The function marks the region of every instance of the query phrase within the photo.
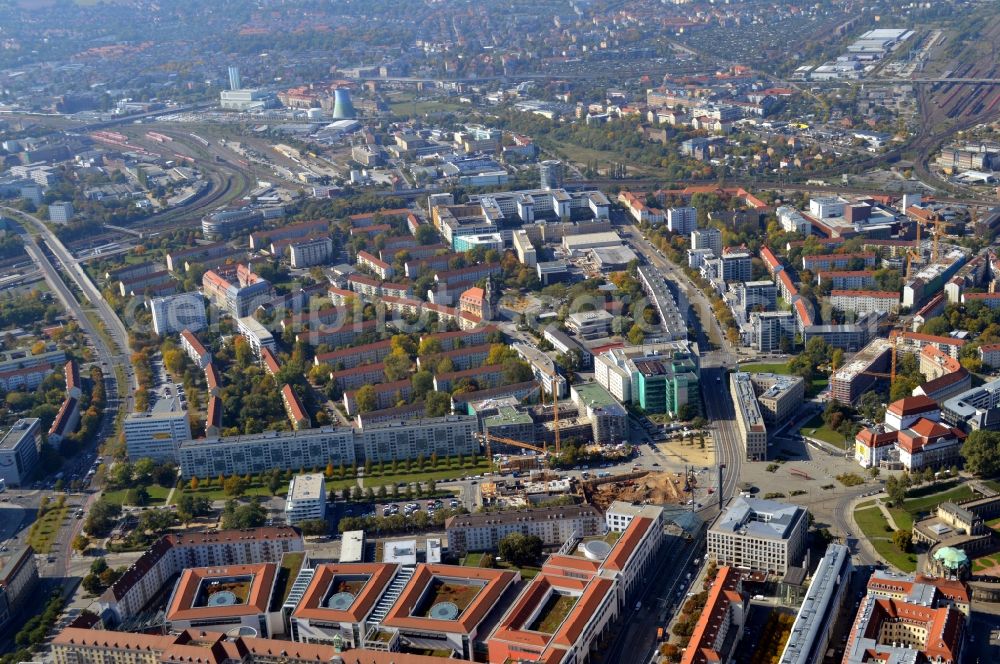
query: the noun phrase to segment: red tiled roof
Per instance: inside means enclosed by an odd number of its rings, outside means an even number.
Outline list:
[[[264,366],[270,374],[275,375],[280,369],[280,365],[270,349],[266,347],[261,347],[261,358]]]
[[[801,298],[794,301],[794,307],[797,313],[803,327],[807,327],[813,325],[813,319],[807,308],[805,300]]]
[[[282,397],[288,411],[288,414],[293,423],[310,419],[293,389],[289,384],[284,384],[281,390]]]
[[[914,396],[912,397],[906,397],[893,402],[888,406],[887,411],[895,415],[904,416],[939,410],[939,406],[931,398],[924,396]]]
[[[181,332],[181,335],[194,350],[195,353],[201,357],[205,355],[207,351],[204,346],[190,330],[186,329]]]
[[[382,623],[387,626],[420,630],[430,630],[471,634],[494,606],[518,574],[512,571],[473,567],[460,567],[449,565],[420,564]],[[436,580],[445,578],[471,581],[478,584],[485,582],[468,606],[452,621],[412,615],[428,586]]]
[[[629,524],[609,554],[603,566],[606,569],[614,571],[623,571],[635,549],[644,537],[653,523],[652,519],[645,517],[635,517]]]
[[[254,565],[238,565],[189,568],[182,571],[165,616],[167,621],[181,621],[202,620],[227,616],[257,615],[266,613],[278,566],[273,563],[263,563]],[[252,576],[244,603],[224,606],[195,605],[199,598],[199,589],[213,578]]]
[[[319,565],[302,598],[292,615],[297,618],[330,622],[362,622],[374,606],[378,598],[392,579],[398,565],[381,563],[367,564],[361,563],[349,564],[323,564]],[[329,594],[331,584],[337,575],[363,575],[369,577],[349,608],[342,610],[330,609],[323,605]]]
[[[714,649],[714,645],[732,604],[743,603],[743,598],[737,591],[741,573],[728,566],[720,568],[709,592],[708,598],[695,627],[681,661],[681,664],[707,664],[721,661],[719,653]]]

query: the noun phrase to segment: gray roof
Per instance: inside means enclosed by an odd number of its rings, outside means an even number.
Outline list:
[[[805,510],[798,506],[775,501],[740,497],[736,497],[711,530],[735,534],[776,539],[785,539],[789,537],[796,526],[805,515]]]
[[[835,599],[851,569],[851,558],[849,549],[843,545],[834,544],[829,546],[815,573],[793,626],[780,660],[779,664],[810,664],[823,654],[814,652],[816,648],[823,646],[824,641],[822,637],[830,621],[836,619],[838,603]]]

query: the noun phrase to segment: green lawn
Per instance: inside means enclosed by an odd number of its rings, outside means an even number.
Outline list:
[[[936,493],[917,498],[907,499],[904,503],[904,509],[915,517],[922,513],[927,512],[933,509],[939,504],[947,501],[956,502],[967,500],[977,496],[967,485],[963,485],[940,493]]]
[[[162,506],[166,503],[166,499],[170,492],[170,488],[160,486],[156,484],[145,487],[150,497],[147,506]],[[103,492],[103,498],[109,502],[121,505],[125,505],[125,499],[129,489],[119,489],[112,491],[107,491]]]
[[[472,567],[479,567],[483,558],[485,554],[481,552],[474,552],[472,553],[468,553],[462,560],[462,565]]]
[[[34,549],[37,554],[48,554],[51,549],[60,528],[67,515],[69,508],[68,504],[61,507],[52,507],[39,519],[33,525],[29,532],[28,542]]]
[[[799,434],[803,436],[813,437],[833,445],[841,449],[848,449],[848,442],[842,434],[826,426],[823,422],[821,415],[817,414],[799,430]]]
[[[787,375],[791,373],[787,362],[781,363],[765,363],[756,363],[740,364],[740,371],[754,373],[771,373]]]
[[[174,503],[181,493],[194,493],[198,496],[203,496],[211,500],[225,500],[229,498],[223,488],[219,487],[217,481],[213,481],[212,486],[206,487],[203,481],[198,488],[192,492],[189,483],[185,482],[182,488],[175,492]],[[328,478],[325,483],[327,492],[334,490],[340,491],[345,487],[353,487],[357,485],[356,479],[350,478],[341,480]],[[272,495],[267,484],[252,483],[245,491],[244,496],[260,496],[266,498]],[[275,495],[280,496],[286,495],[288,490],[288,482],[282,482]]]
[[[570,595],[565,595],[553,593],[532,625],[526,629],[549,634],[553,634],[563,622],[577,601],[577,597]]]
[[[397,484],[402,482],[406,483],[449,480],[460,478],[467,475],[474,475],[489,471],[489,462],[484,458],[480,458],[475,465],[467,463],[463,468],[451,467],[438,470],[431,470],[408,472],[388,472],[381,476],[374,472],[364,478],[364,486],[375,488],[379,486]]]
[[[894,507],[889,509],[889,511],[898,528],[905,530],[912,530],[914,520],[912,514],[904,509]]]
[[[891,541],[891,532],[886,530],[889,526],[887,521],[877,506],[855,510],[854,518],[865,537],[872,545],[878,554],[896,568],[904,572],[912,572],[916,570],[917,559],[915,554],[900,551]]]
[[[282,587],[280,588],[281,598],[281,602],[278,606],[284,603],[299,572],[303,562],[305,553],[301,552],[292,552],[284,554],[279,572],[281,579]]]
[[[974,572],[980,572],[991,568],[999,564],[1000,564],[1000,556],[994,556],[985,556],[978,558],[972,560],[972,568]]]

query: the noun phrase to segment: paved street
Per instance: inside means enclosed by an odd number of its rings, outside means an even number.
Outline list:
[[[707,325],[707,335],[719,345],[719,349],[705,352],[709,346],[702,344],[701,373],[701,386],[706,409],[706,417],[710,421],[716,448],[716,462],[725,465],[724,485],[721,497],[730,498],[736,491],[744,458],[743,449],[736,429],[733,406],[725,376],[727,369],[736,366],[736,355],[726,339],[706,297],[689,279],[645,239],[637,227],[629,225],[624,233],[636,250],[666,278],[682,292],[697,315],[703,329]]]
[[[649,661],[656,645],[657,629],[666,625],[668,615],[682,602],[689,580],[686,575],[697,570],[691,561],[704,554],[704,529],[690,542],[678,537],[670,537],[658,557],[655,569],[646,578],[647,582],[641,592],[625,606],[619,619],[621,626],[606,650],[605,663],[610,664],[632,664]]]

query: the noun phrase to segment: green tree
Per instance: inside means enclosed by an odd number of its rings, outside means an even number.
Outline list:
[[[414,400],[418,400],[424,398],[427,394],[433,390],[433,375],[430,371],[422,370],[413,374],[411,381]]]
[[[425,415],[428,417],[438,417],[446,415],[451,411],[451,396],[445,392],[433,391],[427,394],[425,398]]]
[[[909,530],[897,530],[893,532],[892,539],[893,543],[900,551],[905,552],[909,551],[912,546],[912,532]]]
[[[498,547],[499,554],[506,560],[514,565],[519,567],[535,563],[541,556],[543,544],[541,539],[533,535],[524,535],[520,533],[512,533],[500,540]]]
[[[277,494],[281,487],[284,483],[280,475],[276,473],[272,473],[268,480],[268,489],[272,496]]]
[[[242,496],[245,492],[247,488],[247,484],[245,480],[237,475],[233,475],[225,480],[223,484],[223,489],[226,496],[237,497]]]
[[[632,345],[642,345],[645,335],[641,326],[636,322],[630,329],[627,336],[628,341]]]
[[[358,411],[362,413],[373,411],[377,409],[377,396],[374,387],[367,383],[357,390],[355,394],[355,399]]]
[[[388,381],[396,381],[405,379],[409,374],[411,363],[409,357],[401,353],[393,352],[384,358],[384,373]]]
[[[965,470],[982,477],[989,477],[1000,473],[1000,432],[995,431],[977,430],[970,433],[963,444],[961,450],[961,455],[965,462]]]
[[[323,519],[310,519],[302,521],[297,524],[304,535],[311,536],[320,536],[328,534],[329,528],[328,523]]]

